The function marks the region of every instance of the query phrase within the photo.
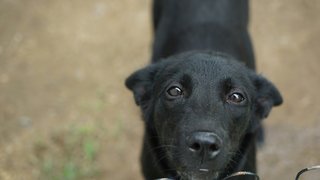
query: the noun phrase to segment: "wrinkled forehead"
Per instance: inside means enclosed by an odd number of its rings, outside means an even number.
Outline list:
[[[186,81],[190,80],[199,81],[203,81],[208,83],[212,83],[216,81],[220,81],[226,79],[231,79],[235,81],[246,81],[246,71],[243,65],[230,58],[221,56],[214,56],[203,54],[196,55],[185,57],[180,58],[175,60],[177,61],[168,65],[162,72],[162,81],[166,81],[166,79],[170,79],[177,80],[182,79]]]

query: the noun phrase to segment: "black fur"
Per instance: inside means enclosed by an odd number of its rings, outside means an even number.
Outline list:
[[[248,17],[248,3],[244,0],[154,0],[154,19],[155,37],[152,64],[132,74],[126,81],[126,85],[133,93],[136,102],[141,108],[145,125],[145,131],[142,158],[142,169],[146,179],[152,179],[166,177],[185,179],[220,179],[233,172],[243,170],[256,172],[256,135],[261,129],[261,122],[269,113],[272,107],[282,103],[282,99],[280,94],[273,84],[254,72],[254,59],[250,39],[247,31]],[[198,141],[206,143],[209,141],[216,147],[212,150],[205,149],[206,145],[201,146],[200,151],[191,145],[199,145]],[[200,133],[196,143],[190,145],[189,140]]]

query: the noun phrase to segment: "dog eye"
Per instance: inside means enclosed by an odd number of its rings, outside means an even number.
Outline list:
[[[176,86],[174,86],[170,87],[167,91],[167,95],[171,97],[177,97],[183,95],[183,93],[182,89]]]
[[[238,104],[242,103],[245,99],[244,95],[240,93],[236,92],[234,93],[230,93],[232,94],[228,95],[227,100],[227,102],[231,103]]]

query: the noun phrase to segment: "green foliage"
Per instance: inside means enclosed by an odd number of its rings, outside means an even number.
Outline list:
[[[99,176],[101,171],[99,170],[98,166],[95,162],[98,153],[99,147],[96,130],[94,126],[86,124],[87,125],[76,126],[63,131],[60,131],[53,134],[50,139],[50,142],[46,142],[42,140],[39,141],[34,144],[34,149],[36,160],[40,170],[40,179],[53,180],[68,180],[91,179]]]

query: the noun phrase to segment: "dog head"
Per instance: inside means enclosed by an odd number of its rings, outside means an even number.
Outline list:
[[[202,179],[217,177],[231,161],[233,156],[239,149],[241,138],[247,133],[253,132],[260,126],[260,121],[268,115],[272,107],[282,103],[282,99],[280,94],[273,84],[268,81],[232,58],[221,53],[199,52],[190,52],[170,57],[133,73],[126,81],[126,86],[133,92],[136,103],[141,107],[146,125],[152,128],[158,139],[158,146],[164,149],[164,152],[170,167],[175,169],[180,175],[187,178]]]

